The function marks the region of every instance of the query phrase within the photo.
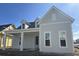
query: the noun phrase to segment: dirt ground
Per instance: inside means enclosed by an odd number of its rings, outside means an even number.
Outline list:
[[[74,54],[75,56],[79,56],[79,48],[74,48]]]
[[[37,50],[35,51],[29,51],[27,50],[23,51],[15,50],[17,51],[13,50],[15,51],[5,50],[6,51],[0,50],[0,56],[79,56],[79,49],[78,48],[74,48],[74,55],[64,54],[60,54],[52,53],[54,54],[49,54],[45,53],[47,54],[41,53]]]

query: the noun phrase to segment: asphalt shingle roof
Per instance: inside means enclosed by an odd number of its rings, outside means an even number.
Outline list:
[[[4,30],[6,28],[11,25],[13,24],[3,24],[5,25],[0,25],[0,31]]]
[[[29,28],[35,28],[35,22],[29,22]]]
[[[35,22],[28,22],[29,29],[30,28],[35,28]],[[21,24],[20,26],[16,29],[21,29]]]

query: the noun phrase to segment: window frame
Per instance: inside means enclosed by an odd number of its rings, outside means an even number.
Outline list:
[[[38,28],[39,28],[40,24],[39,25],[39,20],[35,21],[35,27]]]
[[[51,38],[51,32],[44,32],[44,46],[47,47],[51,47],[52,45]],[[50,34],[49,36],[50,46],[46,46],[46,43],[45,34],[48,33]]]
[[[63,30],[58,32],[59,34],[59,47],[62,48],[67,48],[67,32]],[[61,42],[60,35],[61,32],[65,32],[65,38],[66,46],[61,46]]]

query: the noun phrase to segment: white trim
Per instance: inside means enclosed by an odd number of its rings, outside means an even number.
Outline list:
[[[39,21],[38,18],[35,22],[35,28],[40,28],[36,26],[39,25]]]
[[[69,22],[53,22],[55,23],[51,23],[41,24],[42,25],[49,25],[56,24],[67,23],[71,23]]]
[[[7,31],[4,32],[8,33],[16,33],[27,32],[39,32],[39,28],[30,28],[28,29],[18,29]]]
[[[21,40],[20,51],[23,51],[23,42],[24,34],[25,33],[21,32]]]
[[[6,33],[4,31],[3,42],[3,50],[6,50]]]
[[[58,32],[59,36],[59,47],[62,48],[67,48],[67,32],[63,30]],[[66,47],[61,47],[60,38],[60,32],[65,32],[65,35]]]
[[[46,31],[45,33],[44,31],[44,47],[52,47],[51,36],[51,32],[50,31]],[[45,36],[46,33],[50,33],[50,46],[46,46],[45,43],[45,39],[46,41]]]
[[[40,20],[42,20],[46,14],[49,14],[47,13],[51,11],[50,10],[54,9],[64,16],[66,17],[72,22],[75,20],[70,16],[65,13],[54,6],[53,6],[49,8],[46,13],[42,16]]]

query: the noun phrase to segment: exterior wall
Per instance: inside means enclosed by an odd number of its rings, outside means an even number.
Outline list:
[[[3,30],[3,31],[14,30],[15,29],[11,24],[10,26]]]
[[[35,49],[36,45],[35,47],[35,37],[39,35],[39,33],[25,33],[24,38],[24,40],[23,45],[24,49],[29,49],[27,48]]]
[[[55,9],[52,9],[48,11],[42,18],[41,20],[40,18],[40,24],[46,24],[50,23],[63,22],[70,22],[71,19],[70,19]],[[54,13],[54,17],[53,15]]]
[[[29,27],[26,23],[25,25],[25,29],[27,29]]]
[[[33,48],[34,50],[35,46],[35,36],[39,35],[39,48],[41,52],[47,52],[62,53],[73,53],[73,45],[72,30],[71,23],[70,18],[69,18],[58,11],[54,9],[50,9],[48,13],[47,11],[47,15],[46,13],[45,15],[40,21],[40,28],[39,26],[40,30],[39,33],[35,33],[31,32],[32,33],[28,32],[30,33],[24,33],[24,37],[23,46],[24,49]],[[59,31],[66,31],[66,38],[67,46],[64,48],[63,49],[60,45],[59,35]],[[44,33],[47,32],[51,32],[51,46],[47,47],[46,45],[45,47]],[[16,34],[13,38],[13,48],[18,48],[19,50],[19,46],[20,36],[19,33],[17,36]],[[53,15],[54,13],[54,17]]]
[[[24,33],[23,46],[24,49],[31,49],[29,48],[34,49],[35,49],[35,37],[39,35],[39,33],[35,33],[31,32],[32,33]],[[19,44],[20,40],[20,35],[18,34],[14,36],[13,39],[12,44],[12,48],[20,49],[18,48],[20,48]]]
[[[12,37],[10,36],[6,36],[6,48],[11,48],[12,46]]]
[[[58,11],[59,10],[54,9],[50,9],[42,18],[40,21],[40,30],[39,35],[40,33],[39,38],[39,47],[41,52],[48,52],[61,53],[73,53],[73,44],[72,40],[73,42],[72,33],[71,21],[72,20]],[[59,31],[66,31],[66,37],[67,47],[65,48],[61,48],[59,38]],[[51,44],[53,45],[49,46],[51,47],[45,46],[44,42],[45,44],[44,36],[44,32],[51,32]],[[54,13],[54,17],[53,15]]]
[[[10,26],[6,28],[1,32],[0,33],[0,48],[4,47],[3,46],[3,33],[2,32],[10,30],[13,30],[14,28],[11,24]],[[11,48],[12,46],[12,39],[10,35],[7,35],[6,38],[6,48]]]
[[[39,41],[40,40],[39,42],[40,46],[39,44],[40,51],[45,52],[49,52],[62,53],[73,53],[73,47],[72,43],[73,45],[72,39],[73,41],[72,37],[71,24],[69,23],[64,23],[60,24],[55,24],[49,25],[51,24],[47,25],[41,25],[40,28],[41,28],[40,31],[40,37]],[[67,33],[67,37],[66,41],[67,43],[67,47],[65,48],[61,48],[59,38],[59,31],[66,31]],[[53,44],[49,47],[47,47],[43,44],[45,43],[44,40],[45,42],[44,37],[44,32],[51,32],[51,44]]]
[[[20,36],[21,35],[17,34],[13,36],[12,39],[12,48],[17,49],[21,48],[20,47],[19,45],[20,37]]]
[[[6,48],[11,48],[12,46],[12,40],[11,36],[6,36]],[[3,37],[4,36],[0,35],[0,41],[1,39],[0,44],[0,48],[3,48]]]

